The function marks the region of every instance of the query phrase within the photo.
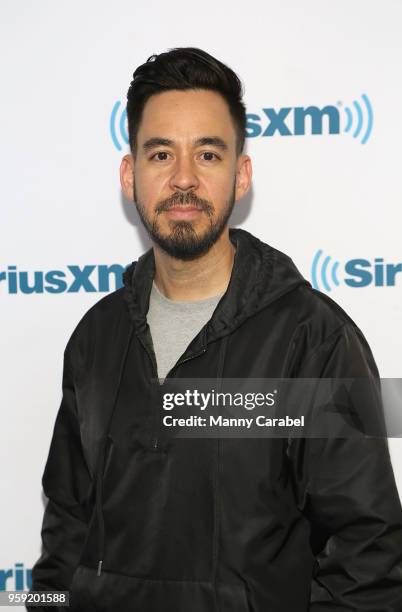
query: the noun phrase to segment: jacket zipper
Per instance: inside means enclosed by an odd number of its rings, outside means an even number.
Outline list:
[[[206,352],[207,348],[205,346],[202,350],[188,357],[177,362],[166,375],[165,380],[167,379],[176,368],[182,364],[195,358],[201,355]],[[156,409],[155,408],[153,427],[153,433],[152,437],[151,446],[153,451],[157,451],[159,447],[159,440],[157,434],[157,427],[156,423],[157,419]],[[144,341],[140,337],[139,339],[143,347],[146,351],[150,359],[153,371],[157,380],[158,378],[157,365],[153,355]],[[164,386],[163,382],[160,386]]]
[[[171,369],[167,374],[164,381],[161,386],[165,384],[166,379],[171,377],[171,373],[178,367],[182,364],[195,358],[201,355],[206,352],[207,348],[205,347],[200,351],[196,353],[191,356],[177,362]],[[156,421],[156,415],[155,413],[154,430],[155,433],[153,439],[153,450],[156,451],[158,450],[159,442],[156,432],[157,428]]]

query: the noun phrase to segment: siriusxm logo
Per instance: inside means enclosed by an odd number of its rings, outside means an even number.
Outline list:
[[[32,585],[32,570],[25,568],[23,563],[15,563],[13,568],[5,569],[0,569],[0,591],[20,591],[29,590]]]
[[[313,259],[311,270],[311,278],[312,286],[316,289],[329,292],[334,287],[340,286],[341,282],[352,288],[358,288],[370,286],[381,287],[395,287],[398,276],[398,272],[402,272],[402,263],[385,263],[383,258],[374,258],[374,260],[359,258],[352,259],[347,261],[344,266],[341,281],[339,277],[339,269],[340,265],[339,261],[333,261],[331,256],[324,256],[323,251],[318,249]]]
[[[365,144],[371,135],[373,123],[373,110],[367,94],[362,94],[361,101],[356,100],[349,106],[345,106],[340,102],[336,105],[327,105],[320,107],[314,105],[276,108],[270,107],[262,109],[262,114],[247,114],[246,131],[246,137],[250,138],[261,137],[290,136],[319,135],[327,134],[332,135],[347,134]],[[127,121],[126,110],[118,100],[114,105],[111,113],[109,127],[112,140],[117,150],[122,150],[123,145],[127,145],[129,141],[126,125]]]
[[[16,265],[9,265],[5,271],[0,271],[0,290],[4,287],[9,294],[57,293],[76,293],[80,291],[87,292],[107,292],[114,289],[118,289],[123,285],[122,278],[125,267],[119,264],[110,265],[86,265],[81,267],[77,265],[68,265],[66,270],[33,271],[29,272],[17,269]]]
[[[312,106],[302,107],[284,107],[279,109],[269,108],[262,108],[264,115],[251,114],[247,115],[247,122],[246,131],[248,137],[257,137],[288,136],[321,135],[325,133],[333,135],[343,132],[350,134],[355,138],[359,137],[362,144],[366,143],[371,134],[373,122],[373,114],[371,105],[367,95],[362,94],[363,106],[357,101],[353,101],[353,110],[348,106],[343,109],[344,124],[341,130],[341,114],[339,108],[343,105],[338,102],[338,107],[333,105],[327,105],[323,107]]]

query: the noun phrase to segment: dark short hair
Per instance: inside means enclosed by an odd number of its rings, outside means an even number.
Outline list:
[[[243,87],[240,80],[233,70],[206,52],[198,48],[187,47],[169,49],[167,52],[151,55],[146,62],[138,67],[135,71],[127,95],[127,110],[129,142],[132,153],[136,155],[137,135],[144,107],[148,99],[154,94],[160,93],[171,90],[182,90],[205,89],[217,92],[223,97],[227,104],[234,123],[236,134],[236,152],[238,156],[242,153],[245,139],[246,119],[246,109],[242,100],[243,92]]]

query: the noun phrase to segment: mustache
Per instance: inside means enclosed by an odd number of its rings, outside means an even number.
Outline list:
[[[206,200],[199,198],[192,192],[186,193],[181,193],[179,192],[172,195],[172,196],[158,204],[155,209],[156,214],[162,213],[180,205],[186,206],[187,205],[191,205],[196,208],[205,212],[209,216],[213,216],[214,209],[212,205]]]

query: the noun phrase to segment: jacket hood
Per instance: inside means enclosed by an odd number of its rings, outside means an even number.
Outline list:
[[[250,317],[285,294],[301,285],[312,286],[301,274],[290,257],[260,240],[244,229],[230,227],[229,236],[236,249],[232,273],[227,290],[219,302],[209,322],[206,341],[209,342],[230,333]],[[127,303],[136,330],[143,331],[145,327],[151,289],[155,271],[155,261],[152,247],[127,268],[123,275],[124,288],[124,297]]]

